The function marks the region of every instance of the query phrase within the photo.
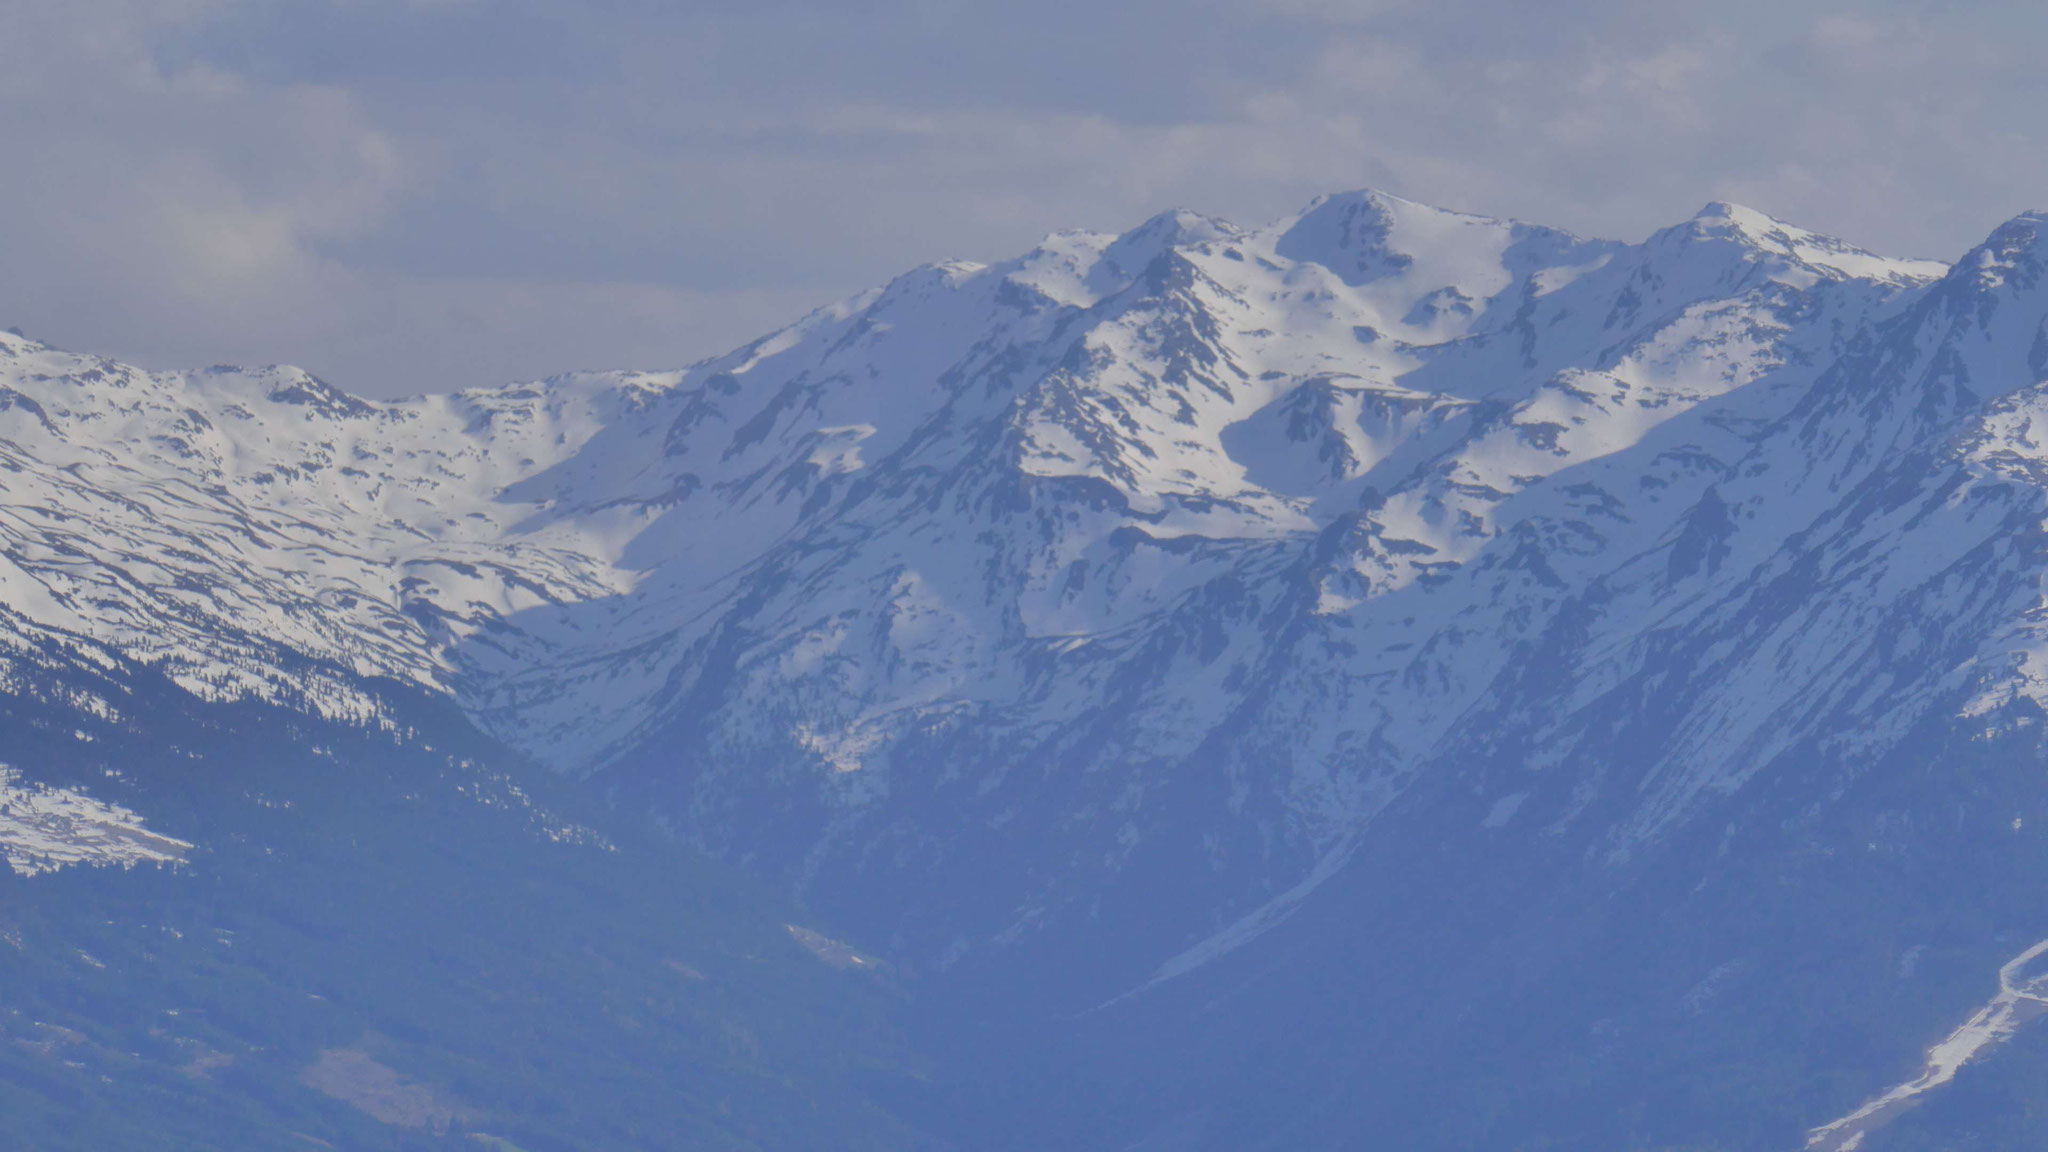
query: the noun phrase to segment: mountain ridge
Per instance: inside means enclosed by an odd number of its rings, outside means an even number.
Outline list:
[[[1486,692],[1485,671],[1537,637],[1554,588],[1606,578],[1607,564],[1674,531],[1690,542],[1667,566],[1698,575],[1752,554],[1707,519],[1723,480],[1755,436],[1813,402],[1812,381],[1860,335],[1957,276],[1930,262],[1891,261],[1723,202],[1631,246],[1361,192],[1328,197],[1265,229],[1169,211],[1121,236],[1066,232],[1008,263],[928,265],[693,368],[667,373],[601,373],[383,404],[355,400],[292,368],[152,374],[7,338],[9,442],[49,444],[52,458],[16,461],[54,484],[105,467],[103,490],[133,502],[135,549],[174,561],[109,571],[94,586],[140,588],[147,605],[88,620],[64,564],[15,570],[8,600],[17,622],[147,655],[168,623],[195,660],[186,685],[199,693],[298,694],[336,714],[365,715],[349,676],[388,675],[455,697],[485,730],[542,760],[644,796],[696,836],[815,876],[834,852],[873,855],[858,827],[890,824],[889,749],[1002,715],[1015,733],[948,752],[961,763],[1000,764],[995,747],[1036,748],[1037,771],[1093,779],[1073,757],[1101,739],[1159,767],[1058,798],[1037,787],[1038,819],[1114,870],[1162,816],[1143,801],[1195,756],[1223,766],[1224,793],[1203,817],[1220,852],[1266,860],[1210,913],[1216,931],[1325,871]],[[779,793],[815,809],[813,831],[742,838],[724,817]],[[2027,268],[2023,216],[1974,254],[1978,282]],[[1093,878],[1016,895],[996,940],[1095,886],[1103,867]],[[280,644],[340,670],[326,685],[266,681],[264,652]],[[1016,804],[966,799],[947,823],[1001,820]],[[912,823],[883,833],[888,841],[954,835]],[[973,788],[994,797],[1014,769],[993,768]],[[1481,624],[1451,621],[1519,597],[1518,605]],[[71,428],[110,440],[64,456]],[[189,508],[204,530],[157,531]],[[1145,685],[1107,710],[1118,681]],[[133,397],[93,411],[98,392]]]
[[[930,264],[687,369],[591,373],[394,402],[365,402],[291,367],[153,373],[0,335],[0,684],[87,717],[132,708],[101,671],[142,668],[207,706],[266,705],[349,730],[399,724],[388,700],[428,700],[632,822],[747,867],[911,980],[958,1088],[1009,1099],[1010,1081],[1086,1087],[1070,1119],[1021,1101],[1001,1130],[1019,1146],[1333,1147],[1364,1121],[1411,1133],[1415,1147],[1481,1147],[1526,1130],[1575,1148],[1710,1131],[1740,1148],[1782,1144],[1871,1098],[1983,1000],[1982,978],[2048,927],[2023,880],[2038,867],[2048,590],[2048,218],[2018,215],[1952,265],[1886,258],[1721,201],[1632,245],[1353,192],[1257,228],[1172,210],[1120,235],[1065,231],[1007,262]],[[1709,1104],[1671,1095],[1703,1067],[1726,1075]],[[103,823],[155,827],[149,806],[117,795]],[[4,777],[9,796],[99,785]],[[1423,1108],[1424,1084],[1481,1107]]]

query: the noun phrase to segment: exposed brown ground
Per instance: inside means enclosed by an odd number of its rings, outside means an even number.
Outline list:
[[[300,1075],[301,1082],[329,1096],[342,1101],[386,1124],[443,1133],[462,1115],[462,1111],[439,1098],[432,1089],[384,1065],[360,1049],[328,1049]]]

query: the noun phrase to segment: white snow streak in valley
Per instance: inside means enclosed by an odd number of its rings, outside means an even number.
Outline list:
[[[1866,1136],[1918,1101],[1919,1096],[1952,1080],[1960,1069],[2006,1040],[2020,1027],[2040,1015],[2048,1001],[2048,973],[2025,974],[2029,965],[2048,953],[2048,940],[2043,940],[2007,962],[1998,972],[1999,993],[1954,1032],[1929,1049],[1921,1075],[1878,1096],[1851,1113],[1813,1131],[1805,1147],[1816,1152],[1851,1152],[1861,1146]]]

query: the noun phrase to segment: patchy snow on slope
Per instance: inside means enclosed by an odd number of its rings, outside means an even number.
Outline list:
[[[16,875],[31,876],[73,866],[100,867],[132,867],[139,864],[174,864],[182,861],[194,845],[146,830],[142,816],[125,808],[100,801],[75,790],[44,786],[25,781],[17,770],[0,765],[0,855]]]
[[[1888,259],[1728,204],[1628,245],[1357,192],[1262,228],[1167,212],[1120,236],[1060,232],[1012,261],[924,266],[719,357],[675,371],[592,373],[387,404],[359,401],[294,368],[157,373],[0,337],[0,632],[31,650],[117,651],[210,698],[249,695],[375,724],[377,676],[447,695],[491,735],[657,808],[706,846],[783,865],[795,876],[894,875],[910,893],[955,870],[993,878],[971,946],[1088,911],[1103,886],[1158,845],[1196,844],[1180,866],[1210,902],[1159,954],[1171,971],[1255,934],[1329,874],[1415,782],[1473,772],[1471,823],[1498,837],[1566,834],[1601,812],[1601,858],[1621,861],[1767,770],[1801,741],[1872,760],[1922,715],[2048,700],[2039,536],[2048,471],[2035,394],[2048,377],[2041,220],[2021,216],[1954,267]],[[1600,735],[1647,715],[1653,731],[1616,757]],[[963,934],[933,927],[934,956]]]

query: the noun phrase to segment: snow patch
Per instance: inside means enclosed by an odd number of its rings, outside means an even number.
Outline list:
[[[0,852],[15,875],[30,876],[74,866],[127,868],[142,864],[174,864],[182,862],[194,845],[146,830],[140,815],[124,807],[96,800],[78,791],[29,783],[14,769],[0,766]]]

